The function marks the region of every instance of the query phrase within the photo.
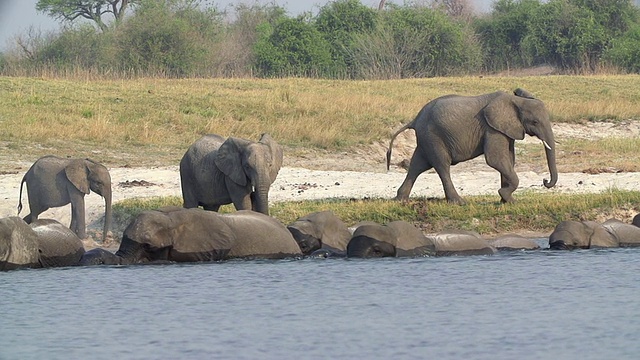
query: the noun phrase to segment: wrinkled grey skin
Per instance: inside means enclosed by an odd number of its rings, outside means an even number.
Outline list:
[[[210,134],[204,136],[191,145],[180,162],[180,172],[182,191],[185,208],[194,208],[200,206],[207,210],[217,211],[221,205],[233,203],[237,210],[254,210],[268,215],[268,193],[271,185],[275,180],[283,162],[283,152],[281,146],[267,134],[263,134],[258,143],[247,140],[233,137],[226,139],[218,135]]]
[[[161,209],[142,212],[125,229],[120,246],[116,255],[122,258],[122,264],[155,262],[159,261],[184,262],[214,261],[235,258],[267,258],[272,259],[301,256],[300,249],[286,227],[273,218],[261,213],[245,210],[226,215],[195,208],[188,209],[175,207],[167,207]]]
[[[436,252],[436,256],[478,255],[492,255],[496,253],[496,249],[489,244],[489,242],[484,239],[478,234],[472,231],[458,230],[448,230],[428,237],[434,244]]]
[[[537,250],[541,248],[538,243],[532,239],[524,237],[520,235],[514,234],[506,234],[498,237],[494,239],[488,241],[490,245],[500,251],[528,250]]]
[[[314,256],[319,257],[342,256],[346,255],[346,247],[351,237],[351,233],[348,229],[347,225],[331,211],[322,211],[309,214],[298,219],[287,227],[295,239],[304,255],[309,255],[319,250],[323,250],[327,253],[321,252],[317,252]]]
[[[24,220],[18,217],[0,218],[0,270],[10,270],[20,268],[45,268],[50,267],[73,266],[77,265],[85,251],[81,240],[68,228],[55,220],[47,219],[39,219],[28,225]]]
[[[414,129],[416,133],[417,145],[412,157],[406,178],[398,190],[396,200],[407,200],[418,176],[433,167],[441,179],[447,201],[458,204],[464,203],[453,185],[450,174],[450,166],[476,157],[483,154],[488,165],[497,170],[501,175],[501,187],[499,193],[503,202],[514,202],[512,195],[519,185],[519,180],[514,168],[515,162],[514,141],[523,139],[526,134],[540,138],[544,142],[551,179],[542,181],[548,189],[556,184],[558,176],[555,155],[555,142],[548,111],[543,103],[524,90],[517,88],[513,95],[501,91],[477,96],[448,95],[433,100],[426,104],[413,121],[400,128],[392,137],[387,154],[387,168],[389,168],[393,143],[396,136],[406,129]]]
[[[118,256],[111,252],[105,249],[101,248],[95,248],[85,252],[79,262],[80,266],[108,265],[118,265],[122,263],[122,259]]]
[[[49,219],[36,219],[29,226],[34,230],[38,237],[39,253],[40,253],[39,260],[40,265],[44,268],[49,267],[72,266],[77,265],[85,252],[83,244],[79,237],[67,227],[55,220]]]
[[[395,221],[385,225],[373,224],[364,224],[355,229],[352,237],[347,246],[347,257],[367,258],[388,257],[434,256],[436,253],[434,245],[419,229],[407,222],[403,221]]]
[[[0,270],[4,271],[22,268],[30,268],[39,267],[38,240],[37,234],[19,217],[9,217],[5,218],[0,218]]]
[[[70,203],[72,214],[70,227],[78,237],[82,239],[86,238],[85,207],[84,196],[93,191],[105,199],[105,218],[103,232],[103,241],[105,241],[111,225],[111,209],[112,195],[110,174],[105,166],[88,159],[65,159],[49,155],[38,159],[27,172],[22,180],[20,188],[20,201],[18,205],[18,215],[22,208],[22,187],[26,181],[30,213],[23,218],[28,224],[37,219],[40,214],[50,208],[63,206]]]
[[[619,247],[619,240],[606,227],[599,223],[592,221],[576,221],[571,220],[567,221],[563,221],[557,225],[549,237],[549,245],[551,249],[558,250],[586,249],[597,248],[604,248]]]
[[[632,224],[628,224],[616,219],[609,219],[602,224],[618,241],[618,245],[621,247],[636,247],[640,246],[640,228]]]

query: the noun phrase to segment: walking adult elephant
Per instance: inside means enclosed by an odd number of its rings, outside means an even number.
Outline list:
[[[519,180],[514,170],[515,160],[514,141],[523,139],[526,134],[538,137],[544,144],[551,179],[542,181],[547,188],[554,187],[558,178],[555,156],[555,143],[548,112],[543,102],[535,98],[524,89],[516,89],[513,95],[501,91],[477,96],[448,95],[432,100],[423,107],[414,120],[402,127],[392,136],[387,154],[387,169],[389,168],[393,143],[396,136],[406,129],[414,129],[416,133],[417,146],[412,156],[406,178],[398,190],[396,199],[407,200],[418,176],[433,167],[441,179],[447,201],[462,205],[464,201],[458,194],[452,182],[450,174],[450,166],[484,154],[487,164],[501,173],[501,187],[499,193],[503,202],[513,202],[512,194],[518,186]]]
[[[214,261],[235,258],[280,258],[302,256],[299,247],[285,226],[270,216],[244,209],[228,215],[196,208],[167,207],[156,210],[145,211],[138,215],[125,229],[119,249],[115,254],[121,258],[121,264],[141,263],[159,261],[188,262]]]
[[[232,137],[225,139],[218,135],[210,134],[204,136],[191,145],[180,162],[180,174],[182,191],[185,208],[194,208],[202,205],[205,210],[217,211],[221,205],[233,203],[237,210],[254,210],[268,215],[268,193],[271,185],[275,180],[283,162],[283,152],[281,147],[269,134],[263,134],[257,143],[248,140]]]
[[[67,159],[49,155],[38,159],[25,174],[21,182],[18,209],[18,215],[22,209],[21,199],[23,186],[26,181],[30,213],[24,217],[24,221],[30,223],[38,218],[41,213],[53,207],[59,207],[71,203],[72,218],[69,228],[83,240],[86,236],[85,204],[84,197],[92,190],[104,198],[105,202],[105,218],[102,238],[104,242],[111,225],[112,199],[111,180],[109,172],[105,166],[89,159]]]

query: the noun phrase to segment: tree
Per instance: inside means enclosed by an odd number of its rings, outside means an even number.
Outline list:
[[[128,7],[133,5],[138,1],[134,0],[38,0],[35,9],[59,20],[72,22],[79,18],[89,19],[95,23],[103,32],[108,30],[109,26],[102,17],[110,13],[114,18],[114,23],[116,27],[122,20]]]

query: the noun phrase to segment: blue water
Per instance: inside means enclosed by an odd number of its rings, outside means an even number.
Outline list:
[[[636,359],[640,357],[640,248],[562,252],[545,251],[504,253],[492,256],[400,259],[316,259],[273,261],[232,261],[222,263],[22,270],[0,273],[0,359],[416,359]]]

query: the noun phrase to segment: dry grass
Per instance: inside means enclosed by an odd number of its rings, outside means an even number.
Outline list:
[[[524,87],[545,101],[555,121],[577,122],[582,121],[640,119],[640,76],[635,75],[611,76],[478,77],[441,78],[379,81],[350,81],[295,79],[181,79],[84,80],[70,79],[45,79],[0,77],[0,139],[17,152],[40,155],[55,149],[70,154],[93,151],[100,160],[110,163],[127,163],[127,159],[154,153],[160,162],[173,163],[181,156],[183,149],[204,133],[213,133],[257,139],[262,132],[269,132],[280,142],[293,148],[298,147],[343,150],[355,145],[386,139],[399,125],[412,119],[420,108],[429,100],[448,93],[477,94],[499,90],[510,91],[517,87]]]

